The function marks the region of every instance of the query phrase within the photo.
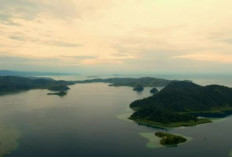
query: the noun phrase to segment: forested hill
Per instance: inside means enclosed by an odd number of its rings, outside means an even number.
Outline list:
[[[93,79],[81,81],[77,81],[77,83],[90,83],[99,82],[110,83],[111,86],[125,86],[136,87],[137,85],[141,85],[143,87],[153,87],[164,86],[168,85],[171,81],[169,80],[156,78],[150,77],[143,77],[141,78],[117,78],[99,79]]]
[[[130,104],[131,108],[135,109],[135,113],[131,117],[131,119],[140,121],[144,121],[164,123],[168,124],[169,123],[183,122],[194,121],[197,123],[198,119],[197,116],[224,116],[230,114],[232,110],[232,89],[224,86],[215,85],[203,86],[198,85],[193,83],[189,81],[173,81],[171,83],[158,93],[150,97],[146,98],[142,100],[138,100]]]
[[[50,78],[45,78],[27,77],[9,76],[0,76],[0,95],[3,94],[25,90],[36,89],[47,89],[56,91],[60,91],[67,90],[69,89],[68,85],[71,85],[75,83],[74,81],[66,81],[60,80],[62,81],[57,81]]]

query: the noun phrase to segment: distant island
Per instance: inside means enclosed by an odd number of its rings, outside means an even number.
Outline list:
[[[130,119],[142,124],[159,126],[168,127],[193,126],[199,124],[211,122],[211,119],[201,117],[224,117],[228,115],[232,114],[232,89],[224,86],[215,85],[203,86],[198,85],[190,81],[173,81],[166,86],[166,87],[156,94],[147,98],[140,100],[135,101],[130,104],[130,107],[135,111],[130,117]]]
[[[139,85],[139,86],[146,87],[162,87],[167,85],[172,81],[170,80],[162,79],[158,78],[148,77],[144,77],[140,78],[115,78],[99,79],[101,78],[95,79],[84,80],[82,81],[77,81],[77,83],[93,83],[97,82],[110,83],[110,86],[127,86],[135,88],[135,87]]]
[[[0,76],[0,95],[27,90],[34,89],[47,89],[53,91],[59,91],[57,92],[65,91],[69,90],[69,89],[68,85],[72,85],[78,83],[92,83],[97,82],[110,83],[110,86],[128,86],[132,87],[136,91],[142,91],[144,87],[156,87],[165,86],[171,82],[170,80],[161,79],[149,77],[137,78],[118,78],[98,79],[94,79],[79,81],[66,81],[62,80],[58,81],[50,78],[38,77],[32,77],[12,76]],[[2,74],[14,74],[14,72],[8,71],[2,71]],[[59,93],[55,93],[56,96]]]
[[[72,85],[75,84],[75,81],[69,81],[59,80],[61,81],[54,80],[50,78],[31,77],[27,77],[11,76],[0,76],[0,95],[7,94],[14,92],[18,92],[33,89],[47,89],[53,91],[65,91],[69,89],[68,85]]]
[[[156,132],[155,135],[161,138],[160,143],[161,145],[168,146],[175,146],[181,143],[183,143],[187,141],[187,139],[181,136],[168,133],[162,132]]]

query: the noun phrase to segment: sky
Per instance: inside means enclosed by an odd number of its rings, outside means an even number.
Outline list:
[[[232,0],[96,0],[5,0],[0,0],[0,69],[27,71],[77,72],[78,73],[228,73],[232,72],[232,4]]]

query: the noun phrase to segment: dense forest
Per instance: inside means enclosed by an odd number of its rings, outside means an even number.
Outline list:
[[[143,123],[152,124],[158,124],[166,126],[171,126],[194,125],[211,121],[203,118],[198,118],[199,116],[212,117],[222,117],[232,113],[232,89],[224,86],[214,85],[205,86],[201,86],[189,81],[172,81],[169,85],[159,92],[150,97],[146,98],[142,100],[137,100],[130,104],[130,107],[135,110],[135,113],[131,115],[130,119]]]

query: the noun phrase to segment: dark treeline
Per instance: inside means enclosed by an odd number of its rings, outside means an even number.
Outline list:
[[[168,80],[162,79],[150,77],[143,77],[141,78],[117,78],[99,79],[94,79],[81,81],[77,81],[77,83],[90,83],[99,82],[110,83],[111,86],[125,86],[136,87],[137,85],[141,85],[143,87],[152,87],[165,86],[167,85],[172,81]]]

